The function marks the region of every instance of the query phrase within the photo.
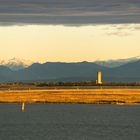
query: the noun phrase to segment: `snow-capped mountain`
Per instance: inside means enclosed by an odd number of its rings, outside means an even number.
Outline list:
[[[135,62],[139,60],[140,60],[140,56],[136,56],[136,57],[127,58],[123,59],[110,60],[104,61],[95,61],[96,64],[107,67],[112,68],[120,66],[131,62]]]
[[[5,60],[0,60],[0,65],[6,66],[10,68],[10,69],[15,71],[21,69],[25,68],[31,65],[32,64],[34,63],[29,60],[20,59],[16,58],[11,58],[13,59]]]
[[[15,58],[11,58],[13,59],[5,60],[0,60],[0,65],[6,66],[12,70],[15,71],[26,68],[32,65],[33,63],[32,61],[23,59]],[[118,67],[125,64],[132,62],[136,62],[136,61],[140,60],[140,56],[136,56],[138,57],[134,57],[123,59],[110,60],[104,61],[105,60],[101,61],[96,61],[93,63],[106,67],[111,68]]]

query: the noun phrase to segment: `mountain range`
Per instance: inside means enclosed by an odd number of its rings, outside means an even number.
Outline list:
[[[5,66],[9,68],[14,71],[20,70],[28,67],[32,65],[33,63],[32,61],[23,59],[15,58],[11,58],[13,59],[5,60],[0,60],[0,65]],[[99,65],[102,66],[106,67],[111,68],[117,67],[131,62],[135,62],[139,60],[140,60],[140,56],[136,56],[136,57],[127,58],[123,59],[109,60],[103,61],[105,60],[99,60],[94,62],[94,63]]]
[[[5,66],[0,65],[0,82],[19,82],[48,81],[75,81],[96,80],[97,71],[101,71],[103,74],[103,81],[110,82],[139,82],[140,80],[140,60],[138,60],[133,62],[129,62],[120,66],[111,68],[99,65],[94,62],[85,62],[71,63],[53,62],[49,62],[42,64],[38,63],[34,63],[31,65],[15,71]]]

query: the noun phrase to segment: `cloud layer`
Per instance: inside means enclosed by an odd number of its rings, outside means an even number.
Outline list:
[[[19,24],[72,24],[70,25],[75,24],[79,25],[86,24],[90,24],[117,23],[140,23],[140,0],[0,0],[0,24],[6,25]]]

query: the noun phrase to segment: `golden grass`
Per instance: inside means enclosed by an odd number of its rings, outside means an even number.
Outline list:
[[[75,90],[16,90],[12,90],[0,91],[0,102],[27,102],[31,103],[35,102],[39,102],[58,103],[86,103],[105,104],[140,104],[140,89],[92,89],[90,90],[86,89],[78,90],[73,89]]]

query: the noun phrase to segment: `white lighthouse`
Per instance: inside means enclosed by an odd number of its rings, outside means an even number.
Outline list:
[[[99,70],[97,73],[97,77],[96,84],[102,84],[102,74]]]

